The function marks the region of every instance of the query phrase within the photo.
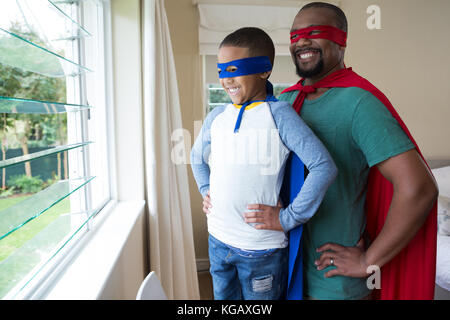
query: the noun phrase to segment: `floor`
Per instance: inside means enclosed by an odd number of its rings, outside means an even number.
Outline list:
[[[442,288],[438,285],[436,283],[435,289],[435,293],[434,300],[450,300],[450,291],[448,291]]]
[[[200,299],[203,300],[213,300],[212,281],[209,271],[204,271],[202,272],[198,272],[199,285],[200,293]],[[440,287],[436,285],[435,294],[435,300],[450,300],[450,292],[441,288]]]
[[[198,272],[199,287],[200,293],[200,299],[203,300],[213,300],[212,280],[209,271],[201,271],[203,272]]]

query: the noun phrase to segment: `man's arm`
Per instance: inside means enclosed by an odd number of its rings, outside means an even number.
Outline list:
[[[425,221],[438,195],[437,185],[432,175],[416,150],[412,149],[377,164],[378,169],[384,177],[393,184],[393,197],[383,228],[365,252],[361,243],[355,247],[345,247],[335,244],[326,244],[319,248],[317,252],[324,252],[316,263],[318,270],[326,268],[330,265],[330,259],[334,259],[334,264],[337,268],[327,272],[325,276],[329,277],[339,275],[354,277],[367,277],[367,266],[375,265],[381,268],[401,251],[415,235]]]

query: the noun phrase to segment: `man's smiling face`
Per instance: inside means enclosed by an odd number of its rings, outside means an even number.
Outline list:
[[[328,73],[342,61],[343,61],[344,49],[332,41],[325,39],[308,39],[302,38],[290,45],[290,50],[296,69],[298,75],[304,78],[319,79]],[[301,29],[313,26],[324,25],[330,25],[336,27],[336,17],[334,12],[326,8],[308,8],[299,12],[294,20],[291,31],[295,31]],[[319,31],[313,31],[313,33]]]

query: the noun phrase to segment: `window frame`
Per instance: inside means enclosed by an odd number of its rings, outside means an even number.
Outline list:
[[[114,116],[113,108],[112,45],[111,14],[110,0],[97,1],[102,4],[101,21],[97,21],[100,28],[96,43],[101,59],[96,60],[103,62],[97,66],[95,81],[101,84],[102,90],[91,93],[87,88],[86,74],[78,77],[79,85],[69,84],[72,80],[77,82],[76,78],[66,81],[75,93],[77,103],[88,103],[100,109],[97,122],[103,117],[104,140],[100,142],[89,145],[83,153],[83,160],[77,164],[82,167],[84,176],[90,176],[93,167],[92,163],[95,152],[91,148],[100,149],[106,160],[106,167],[103,172],[106,191],[101,200],[96,202],[95,207],[91,207],[95,196],[91,183],[87,184],[84,188],[85,207],[97,212],[82,228],[71,237],[69,241],[56,251],[55,255],[40,263],[26,276],[13,287],[2,299],[38,299],[48,290],[52,287],[60,275],[89,240],[90,231],[98,226],[117,203],[117,193],[115,185],[116,177],[115,171],[116,165],[115,153]],[[95,126],[95,121],[91,121],[91,110],[76,115],[81,130],[79,134],[89,138],[89,133]],[[87,51],[84,41],[79,39],[77,46],[78,61],[83,64],[88,59],[85,55]],[[83,2],[81,0],[78,4],[78,20],[82,25],[88,19]],[[96,103],[89,101],[93,96]],[[42,268],[38,272],[34,273],[36,268]]]

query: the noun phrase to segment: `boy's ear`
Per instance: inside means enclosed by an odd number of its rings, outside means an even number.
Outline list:
[[[267,71],[265,72],[259,74],[259,75],[262,79],[267,80],[271,74],[272,71]]]

